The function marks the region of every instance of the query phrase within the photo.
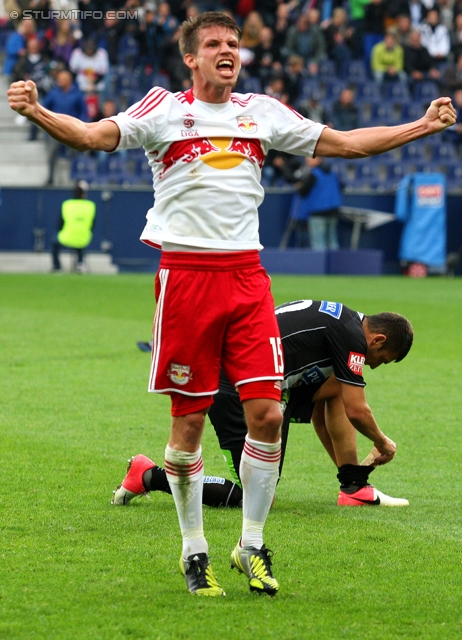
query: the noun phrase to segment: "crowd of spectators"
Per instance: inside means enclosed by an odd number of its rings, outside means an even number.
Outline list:
[[[237,91],[269,94],[299,110],[305,116],[343,130],[371,124],[393,124],[423,110],[431,99],[440,95],[462,96],[462,0],[196,0],[4,0],[4,8],[0,15],[0,45],[3,55],[3,72],[10,80],[29,79],[35,80],[43,103],[51,109],[93,121],[103,116],[107,109],[122,110],[138,100],[155,84],[175,91],[187,90],[191,83],[178,48],[179,28],[182,21],[202,11],[213,10],[225,11],[234,17],[242,28],[241,52],[243,65]],[[448,132],[445,140],[459,150],[462,138],[461,125]],[[52,182],[57,149],[52,147],[49,183]],[[38,129],[31,127],[31,139],[37,139]],[[267,170],[266,177],[278,174]]]

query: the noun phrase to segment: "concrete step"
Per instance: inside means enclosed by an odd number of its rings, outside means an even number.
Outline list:
[[[9,162],[22,162],[26,163],[33,162],[37,159],[47,158],[47,154],[46,143],[43,141],[30,141],[29,140],[13,142],[9,141],[1,143],[2,159],[3,161],[7,160]]]
[[[52,265],[51,255],[48,253],[24,252],[0,252],[0,272],[7,273],[47,273],[51,271]],[[102,275],[114,275],[118,273],[118,267],[112,263],[111,255],[107,254],[94,252],[88,252],[84,257],[86,273]],[[73,253],[62,250],[60,257],[63,272],[69,272],[73,271],[74,259]]]
[[[0,183],[2,187],[11,186],[44,186],[48,177],[48,169],[47,160],[46,159],[36,162],[29,162],[26,164],[10,162],[10,163],[0,161]],[[0,153],[3,153],[1,146]]]

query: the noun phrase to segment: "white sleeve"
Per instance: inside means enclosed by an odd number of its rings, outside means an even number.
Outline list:
[[[107,119],[115,122],[118,126],[120,133],[119,143],[113,151],[120,150],[145,147],[149,140],[152,141],[154,134],[152,119],[152,115],[148,114],[141,118],[132,117],[129,113],[135,112],[141,103],[147,99],[146,95],[142,100],[130,106],[128,110],[111,117]]]
[[[317,142],[322,132],[326,125],[314,122],[305,118],[291,108],[277,101],[272,99],[271,108],[271,112],[273,127],[273,133],[270,145],[273,149],[303,156],[313,156]]]

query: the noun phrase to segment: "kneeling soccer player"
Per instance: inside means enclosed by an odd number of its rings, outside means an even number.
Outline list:
[[[367,363],[372,369],[393,361],[400,362],[407,354],[413,342],[413,330],[408,320],[401,315],[389,312],[366,316],[336,302],[302,300],[281,305],[276,311],[283,347],[285,371],[283,387],[284,420],[282,430],[282,455],[279,469],[281,474],[290,423],[312,423],[321,441],[337,467],[340,486],[338,506],[408,506],[408,500],[387,496],[368,483],[369,475],[376,466],[388,462],[393,457],[377,455],[370,460],[371,464],[359,465],[356,444],[356,429],[377,444],[383,436],[366,401],[364,390],[363,365]],[[243,411],[237,392],[222,374],[220,388],[208,413],[235,482],[205,475],[203,489],[203,503],[210,506],[239,506],[243,496],[240,487],[239,468],[246,430]],[[126,478],[115,493],[113,504],[127,504],[134,496],[158,490],[170,493],[165,471],[146,456],[138,455],[131,460]],[[139,343],[144,351],[149,349],[149,343]]]

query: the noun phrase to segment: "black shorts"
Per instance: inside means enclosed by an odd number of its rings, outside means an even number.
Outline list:
[[[208,416],[215,430],[222,451],[234,480],[239,483],[239,467],[247,429],[243,408],[237,392],[222,373],[220,377],[219,393],[214,396],[214,402],[209,411]],[[281,475],[287,442],[290,423],[310,423],[314,404],[312,398],[322,384],[315,385],[303,385],[291,389],[288,403],[283,418],[281,442],[281,459],[279,469],[279,476]]]

